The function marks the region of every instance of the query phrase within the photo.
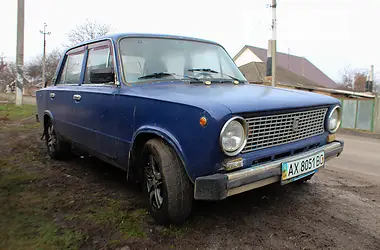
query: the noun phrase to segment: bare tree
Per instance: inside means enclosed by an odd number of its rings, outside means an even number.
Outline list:
[[[14,63],[7,63],[2,66],[0,70],[0,92],[4,92],[5,89],[7,85],[9,85],[16,80],[16,68]]]
[[[340,84],[340,88],[343,89],[348,89],[361,92],[364,92],[365,90],[366,81],[367,77],[367,73],[365,70],[355,69],[354,69],[349,66],[347,67],[346,67],[340,71],[341,77],[340,81],[338,83]]]
[[[86,20],[86,22],[80,25],[76,26],[76,28],[71,30],[70,31],[67,35],[68,35],[68,39],[72,45],[80,43],[98,37],[103,36],[112,31],[111,25],[107,24],[101,24],[92,21]]]
[[[380,83],[378,82],[374,82],[374,86],[373,89],[374,87],[374,92],[380,94]]]
[[[42,79],[42,56],[38,56],[26,64],[25,69],[25,73],[31,83],[40,83]],[[46,55],[46,80],[49,84],[52,80],[55,75],[57,67],[58,64],[62,55],[62,53],[58,50],[54,50]]]

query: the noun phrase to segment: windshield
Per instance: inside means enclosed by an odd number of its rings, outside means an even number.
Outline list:
[[[122,60],[124,75],[127,82],[137,82],[155,78],[176,79],[222,80],[223,79],[231,81],[231,79],[242,81],[247,81],[224,49],[218,45],[201,42],[183,40],[156,38],[125,38],[120,41],[120,51]]]

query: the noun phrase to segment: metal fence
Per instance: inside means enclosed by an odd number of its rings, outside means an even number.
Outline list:
[[[374,118],[374,132],[380,134],[380,95],[377,95],[376,99],[375,97],[375,101]]]
[[[343,113],[342,116],[342,122],[341,127],[344,128],[356,129],[370,131],[374,131],[374,116],[375,100],[348,100],[344,99],[346,100],[341,100]]]

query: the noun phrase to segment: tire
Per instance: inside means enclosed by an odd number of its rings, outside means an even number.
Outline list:
[[[168,145],[163,141],[159,139],[151,139],[145,144],[142,152],[142,156],[144,183],[144,189],[148,199],[148,207],[150,213],[157,223],[164,225],[173,224],[180,224],[186,220],[191,212],[193,197],[193,186],[186,173],[183,165],[173,148]]]
[[[47,150],[49,157],[54,159],[58,159],[60,160],[65,158],[69,155],[70,149],[70,144],[62,139],[62,137],[57,134],[52,121],[53,120],[49,119],[46,124],[45,131],[45,139]]]

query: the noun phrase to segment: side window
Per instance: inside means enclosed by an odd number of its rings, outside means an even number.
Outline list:
[[[88,56],[85,75],[84,83],[87,84],[93,84],[90,80],[90,72],[93,70],[97,69],[101,69],[111,67],[113,67],[113,60],[111,52],[109,47],[102,47],[98,48],[93,48],[88,51]]]
[[[59,81],[58,80],[57,84],[78,84],[80,80],[80,77],[83,60],[84,54],[82,51],[81,53],[71,54],[67,55],[63,70],[62,70]]]

